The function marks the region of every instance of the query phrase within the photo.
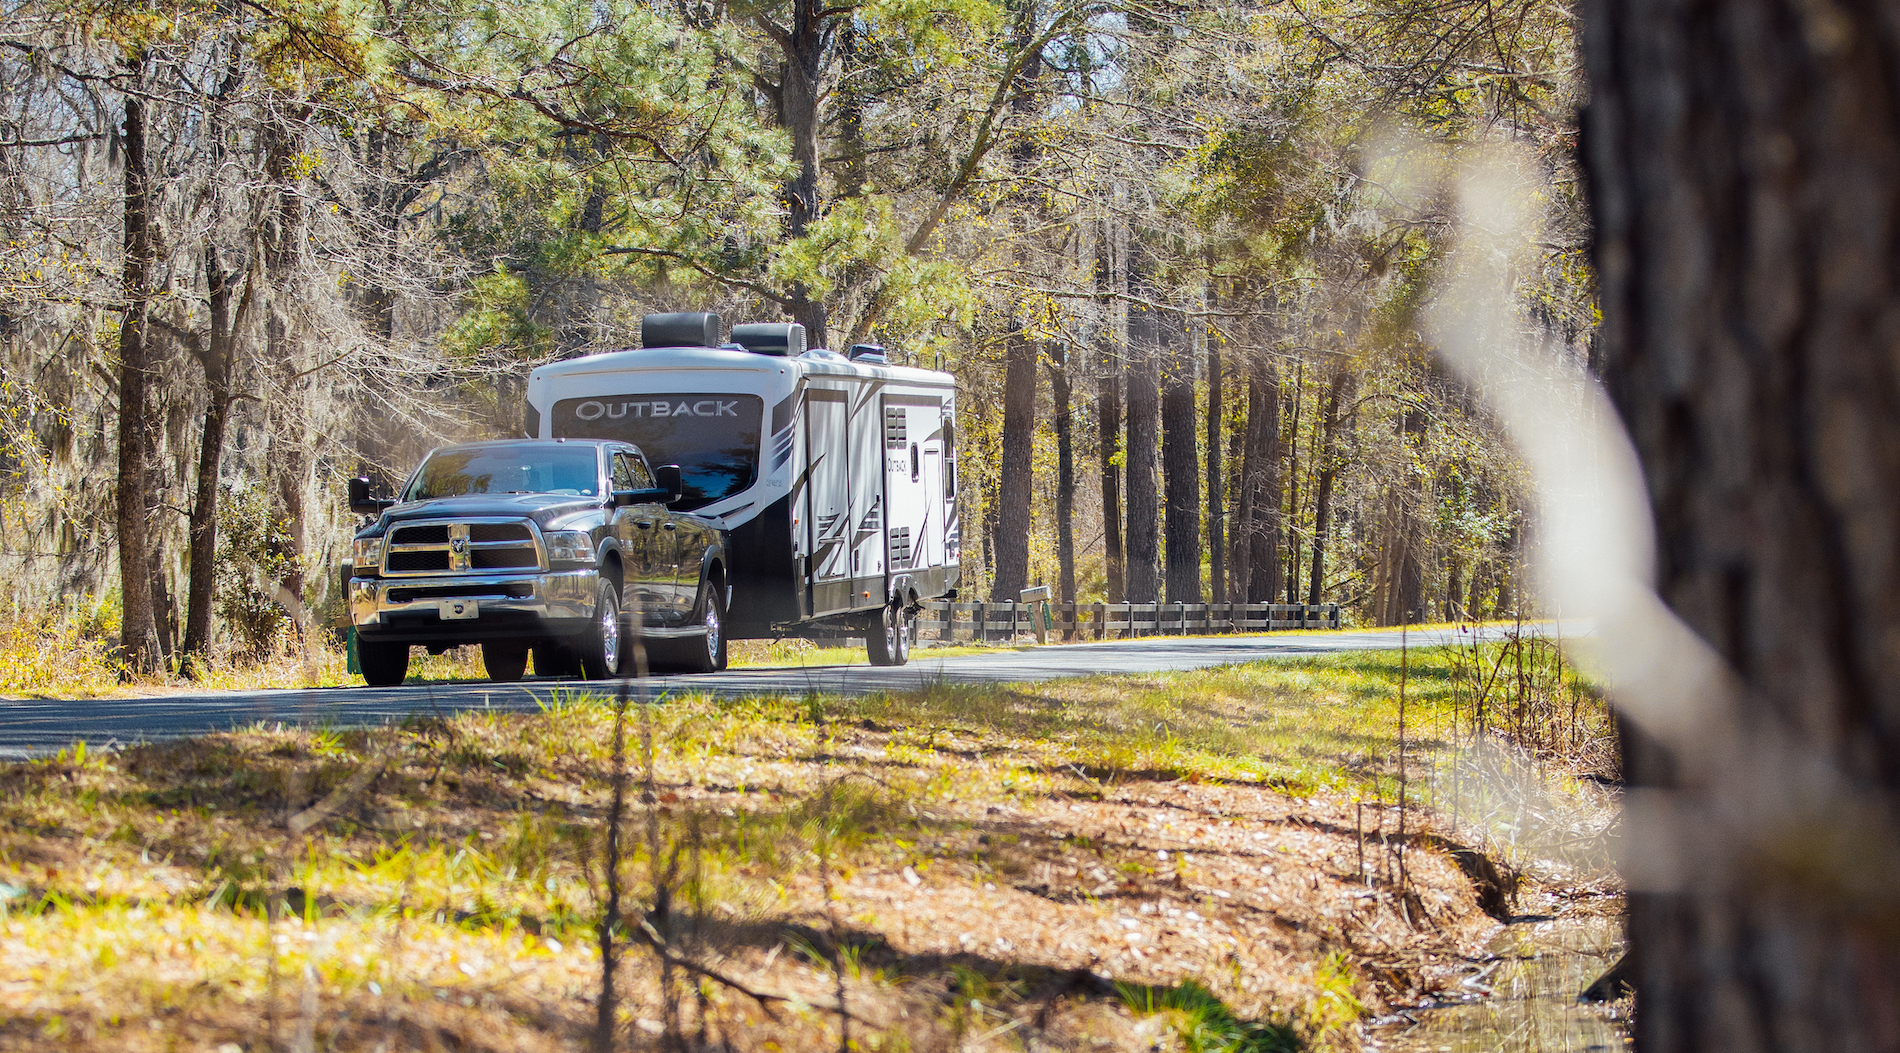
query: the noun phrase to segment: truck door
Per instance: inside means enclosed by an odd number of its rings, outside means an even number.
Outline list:
[[[847,437],[849,408],[845,391],[808,387],[805,392],[805,448],[803,461],[807,480],[805,506],[802,510],[808,553],[801,569],[805,583],[807,615],[818,616],[850,608],[850,494]]]
[[[711,529],[689,513],[668,512],[662,529],[673,536],[676,555],[673,582],[673,606],[677,624],[688,624],[691,620],[696,602],[705,555],[711,540]]]
[[[624,572],[628,579],[623,590],[627,602],[637,605],[642,615],[642,624],[656,626],[669,625],[677,620],[673,587],[677,547],[676,532],[663,529],[670,514],[662,503],[641,503],[617,508],[614,519],[615,534],[619,538],[625,559]],[[613,485],[616,490],[654,487],[653,477],[641,458],[627,452],[616,452]]]

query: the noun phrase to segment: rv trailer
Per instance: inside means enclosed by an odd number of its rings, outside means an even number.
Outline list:
[[[873,663],[897,666],[908,659],[914,621],[922,600],[955,596],[961,573],[954,379],[948,373],[890,365],[874,345],[858,345],[849,355],[805,347],[805,330],[797,324],[739,324],[722,344],[719,315],[692,313],[646,316],[641,348],[601,353],[542,366],[529,375],[524,425],[527,437],[611,439],[633,443],[653,463],[679,464],[683,495],[672,507],[711,519],[726,532],[727,632],[732,639],[863,634]]]

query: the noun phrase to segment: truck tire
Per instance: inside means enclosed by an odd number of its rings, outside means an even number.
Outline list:
[[[497,642],[492,641],[482,644],[482,655],[484,667],[490,680],[499,683],[512,683],[520,680],[525,673],[528,659],[528,648],[526,644],[516,641]]]
[[[901,666],[907,663],[910,649],[911,621],[897,605],[888,605],[871,620],[866,630],[867,650],[870,662],[873,666]]]
[[[581,666],[578,657],[571,649],[553,640],[545,640],[532,645],[533,663],[536,676],[549,678],[576,677],[581,675]]]
[[[406,643],[367,641],[359,637],[357,642],[358,662],[366,682],[371,687],[387,687],[400,685],[406,677],[410,658],[410,645]]]
[[[591,680],[611,679],[619,675],[623,653],[624,628],[619,600],[620,584],[604,575],[599,582],[592,625],[582,634],[579,644],[579,655],[584,678]]]
[[[679,666],[686,672],[709,673],[724,670],[727,666],[727,641],[725,633],[725,607],[721,589],[708,582],[702,587],[699,609],[695,619],[706,631],[703,637],[670,642],[677,650]]]

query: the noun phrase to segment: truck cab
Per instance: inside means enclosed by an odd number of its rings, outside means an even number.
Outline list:
[[[415,645],[437,654],[453,646],[479,644],[491,680],[520,680],[532,653],[537,674],[606,678],[632,674],[640,650],[652,667],[709,671],[725,667],[725,534],[714,521],[673,507],[683,499],[679,467],[650,465],[638,446],[626,442],[561,439],[468,443],[431,450],[393,499],[370,498],[366,479],[351,481],[351,510],[375,518],[354,536],[346,583],[360,666],[372,687],[401,684]]]

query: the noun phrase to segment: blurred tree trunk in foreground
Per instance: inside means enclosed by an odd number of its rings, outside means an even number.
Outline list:
[[[1630,810],[1630,840],[1640,854],[1679,846],[1680,873],[1635,889],[1630,916],[1639,1000],[1639,1047],[1648,1051],[1900,1050],[1900,885],[1896,885],[1895,791],[1900,782],[1900,432],[1900,67],[1900,29],[1889,6],[1746,0],[1699,6],[1599,0],[1586,6],[1584,46],[1592,86],[1583,144],[1598,233],[1605,371],[1643,462],[1659,534],[1659,594],[1722,656],[1740,680],[1731,703],[1738,734],[1780,762],[1631,738],[1625,753],[1630,782],[1659,805]],[[1709,835],[1698,815],[1718,815],[1739,790],[1760,810]]]

